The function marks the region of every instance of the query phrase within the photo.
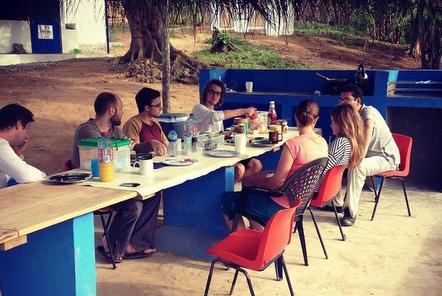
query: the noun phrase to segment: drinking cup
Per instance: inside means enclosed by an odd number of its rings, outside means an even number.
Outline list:
[[[246,92],[253,92],[253,82],[251,81],[247,81],[245,85],[246,89]]]
[[[114,180],[115,178],[115,170],[113,162],[99,162],[99,178],[101,182],[110,182]]]
[[[153,164],[153,156],[151,155],[144,155],[137,157],[137,161],[134,162],[134,166],[138,166],[139,168],[139,174],[145,176],[152,176],[154,171]]]
[[[245,154],[246,149],[247,137],[245,134],[235,134],[234,138],[235,146],[235,151],[240,154]]]
[[[90,163],[91,167],[91,171],[92,177],[99,177],[99,160],[97,159],[91,159]]]

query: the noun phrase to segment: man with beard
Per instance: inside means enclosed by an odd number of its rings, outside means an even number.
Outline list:
[[[78,126],[75,132],[72,150],[72,155],[71,160],[73,169],[80,167],[79,150],[78,145],[80,140],[87,138],[105,136],[110,138],[121,139],[125,138],[124,134],[120,126],[123,113],[123,105],[121,99],[115,94],[108,92],[103,92],[98,95],[95,100],[94,107],[96,115],[94,119],[91,118],[87,121]]]
[[[45,173],[23,161],[21,155],[26,148],[28,141],[28,131],[30,123],[34,121],[32,112],[26,108],[18,104],[9,104],[0,109],[0,189],[12,184],[30,182],[39,180],[45,177]]]
[[[158,155],[165,155],[167,152],[168,141],[161,127],[156,118],[160,116],[162,109],[161,96],[159,91],[149,88],[143,87],[137,94],[135,98],[139,114],[132,117],[126,122],[123,129],[126,136],[130,138],[135,143],[134,150],[138,152],[154,151]]]
[[[143,201],[132,199],[111,206],[116,212],[108,231],[110,242],[113,249],[114,259],[118,263],[125,259],[131,259],[145,257],[150,255],[156,251],[153,243],[156,227],[158,213],[160,202],[160,194],[156,195]],[[119,127],[123,113],[123,105],[121,100],[115,93],[103,92],[98,95],[95,100],[94,107],[96,115],[94,119],[91,119],[77,127],[74,138],[72,157],[71,161],[74,168],[79,167],[79,154],[78,145],[79,141],[85,138],[94,137],[106,136],[110,138],[125,138],[123,130]],[[108,258],[109,254],[109,246],[106,245],[106,239],[102,239],[103,246],[96,249]]]

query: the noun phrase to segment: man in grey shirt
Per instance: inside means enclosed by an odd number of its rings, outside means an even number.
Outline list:
[[[160,203],[160,193],[143,201],[132,199],[113,205],[112,208],[117,212],[108,230],[108,233],[111,246],[107,246],[105,239],[102,240],[104,246],[96,248],[107,257],[109,253],[109,247],[112,247],[115,261],[120,262],[124,259],[138,258],[148,256],[155,252],[154,241],[157,219]],[[121,99],[115,94],[107,92],[103,92],[97,96],[94,103],[94,107],[96,115],[94,119],[91,119],[77,127],[74,138],[72,156],[72,164],[74,168],[79,167],[79,157],[78,142],[82,139],[90,137],[98,137],[106,135],[110,138],[125,138],[124,134],[120,126],[123,113],[123,105]]]
[[[341,220],[342,226],[352,226],[355,222],[358,210],[358,204],[364,183],[367,176],[372,176],[387,171],[396,170],[400,163],[400,155],[399,150],[385,121],[377,109],[371,106],[364,105],[362,98],[362,90],[355,85],[347,85],[342,90],[340,96],[340,103],[352,105],[360,114],[364,123],[364,131],[366,140],[364,144],[365,150],[365,157],[357,168],[349,170],[348,175],[348,182],[347,195],[344,206],[344,216]]]
[[[92,118],[78,126],[75,132],[74,137],[71,160],[73,169],[80,167],[79,150],[78,145],[81,140],[86,138],[106,136],[110,138],[120,139],[124,139],[125,136],[120,126],[123,113],[123,105],[120,98],[114,94],[105,92],[98,95],[94,103],[94,107],[96,114],[95,118],[93,120]]]

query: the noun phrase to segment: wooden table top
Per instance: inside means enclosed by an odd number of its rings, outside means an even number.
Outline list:
[[[95,188],[87,186],[63,185],[50,185],[43,182],[35,182],[37,183],[22,184],[6,188],[0,190],[0,244],[19,236],[23,236],[42,229],[96,210],[137,196],[137,192],[111,189]]]

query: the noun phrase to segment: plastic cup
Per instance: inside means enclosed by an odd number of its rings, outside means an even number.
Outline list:
[[[246,149],[247,137],[245,134],[235,134],[234,138],[235,144],[235,151],[240,154],[245,154]]]
[[[97,159],[91,159],[90,162],[91,167],[91,171],[92,177],[99,177],[99,160]]]
[[[253,92],[253,82],[251,81],[247,81],[245,85],[246,89],[246,92]]]
[[[114,167],[113,162],[106,162],[108,163],[103,162],[99,162],[99,177],[101,182],[110,182],[114,180],[115,178],[115,171]]]

